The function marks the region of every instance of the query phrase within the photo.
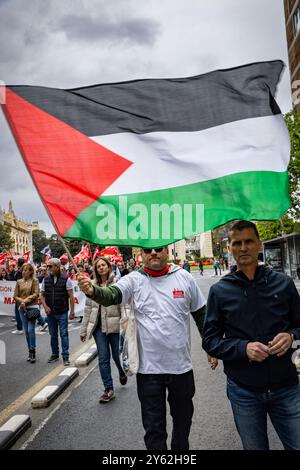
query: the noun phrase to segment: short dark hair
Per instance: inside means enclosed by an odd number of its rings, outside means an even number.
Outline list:
[[[257,238],[260,239],[260,237],[256,226],[253,222],[245,220],[238,220],[233,223],[229,229],[228,234],[228,241],[230,242],[231,240],[230,233],[236,231],[242,231],[246,229],[252,229],[254,232]]]

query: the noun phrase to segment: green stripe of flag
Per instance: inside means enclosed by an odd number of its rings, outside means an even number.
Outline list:
[[[288,172],[254,171],[233,174],[215,179],[183,186],[148,192],[109,196],[104,196],[80,213],[74,224],[64,236],[70,238],[81,239],[104,245],[161,246],[200,232],[210,230],[230,220],[237,219],[270,220],[280,218],[290,205],[288,194]]]

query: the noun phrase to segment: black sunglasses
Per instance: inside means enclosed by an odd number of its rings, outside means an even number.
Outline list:
[[[157,253],[158,253],[162,252],[163,248],[163,247],[159,248],[143,248],[143,252],[147,254],[150,254],[152,251],[153,250]]]
[[[54,266],[52,265],[48,265],[47,268],[52,268]]]

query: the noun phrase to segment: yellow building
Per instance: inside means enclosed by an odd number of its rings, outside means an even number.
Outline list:
[[[39,229],[38,222],[29,223],[21,219],[17,218],[13,210],[12,203],[13,202],[9,201],[9,207],[8,212],[2,211],[1,216],[2,221],[5,225],[9,227],[11,231],[10,236],[14,240],[14,244],[12,250],[11,250],[14,255],[21,255],[25,252],[30,250],[31,242],[31,238],[32,230]]]

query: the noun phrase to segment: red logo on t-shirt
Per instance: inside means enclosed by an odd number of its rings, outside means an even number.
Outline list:
[[[184,298],[184,292],[183,290],[175,289],[174,287],[173,292],[173,298]]]

